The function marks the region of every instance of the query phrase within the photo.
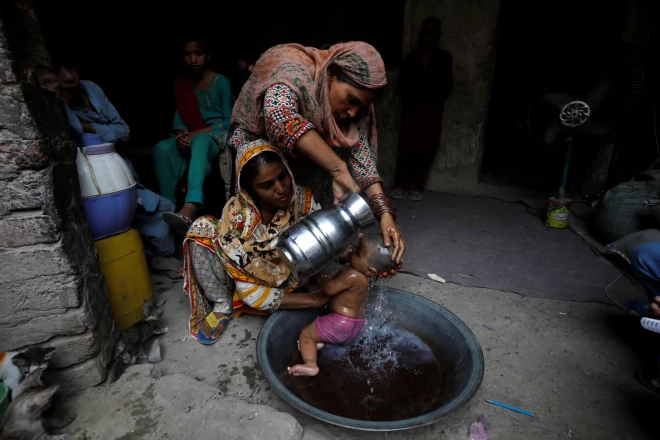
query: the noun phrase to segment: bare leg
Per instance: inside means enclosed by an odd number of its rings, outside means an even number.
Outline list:
[[[322,342],[317,342],[316,345],[317,351],[322,349],[326,345]],[[297,343],[297,347],[300,352],[300,340],[298,340]]]
[[[299,344],[300,350],[304,364],[299,364],[288,368],[288,372],[292,375],[297,376],[314,376],[318,374],[319,370],[317,363],[317,343],[321,342],[316,329],[316,322],[314,321],[303,329],[299,338]]]

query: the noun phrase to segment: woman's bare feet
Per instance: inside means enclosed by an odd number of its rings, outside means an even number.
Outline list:
[[[288,367],[288,371],[290,375],[297,376],[316,376],[319,371],[318,365],[299,364],[292,367]]]
[[[229,322],[222,323],[217,326],[213,332],[210,326],[206,320],[204,320],[201,325],[200,330],[206,338],[214,340],[218,339],[224,332]],[[215,317],[219,320],[228,315],[222,313],[214,312]]]

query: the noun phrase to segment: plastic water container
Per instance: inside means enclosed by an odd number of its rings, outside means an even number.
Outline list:
[[[147,263],[140,235],[135,229],[131,229],[126,232],[93,242],[98,255],[99,262],[109,293],[109,297],[112,314],[121,332],[143,319],[142,305],[145,299],[153,303],[152,287]]]
[[[137,200],[137,193],[136,182],[130,170],[122,157],[116,151],[113,143],[97,143],[102,139],[97,135],[84,134],[82,140],[84,147],[78,149],[76,162],[85,215],[91,231],[93,240],[97,240],[129,230],[135,212]]]

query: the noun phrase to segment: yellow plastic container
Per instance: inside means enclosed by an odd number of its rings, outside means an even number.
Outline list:
[[[129,231],[99,240],[93,243],[98,253],[101,270],[104,276],[109,293],[111,310],[121,332],[143,319],[142,304],[146,298],[153,303],[153,295],[150,277],[142,242],[138,232],[134,228]]]

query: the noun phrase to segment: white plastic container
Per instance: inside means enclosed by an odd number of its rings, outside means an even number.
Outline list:
[[[79,148],[76,161],[81,192],[85,214],[91,231],[93,241],[128,231],[130,227],[136,209],[137,195],[136,182],[129,168],[124,160],[116,151],[113,143],[103,143]]]

